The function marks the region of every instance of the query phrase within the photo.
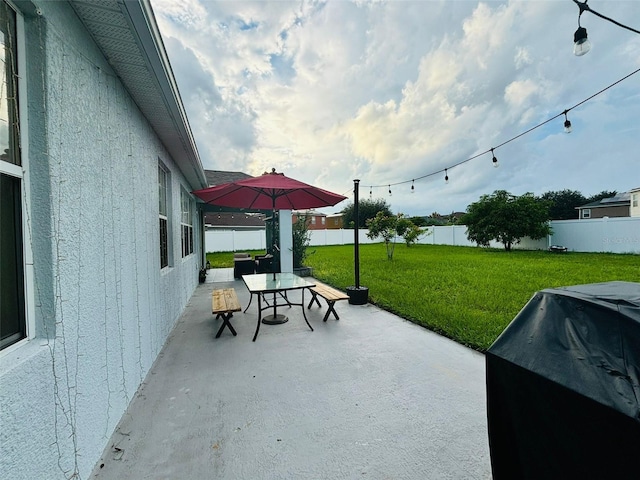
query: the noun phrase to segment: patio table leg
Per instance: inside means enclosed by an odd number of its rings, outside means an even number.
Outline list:
[[[313,327],[310,325],[306,316],[306,312],[304,307],[305,303],[304,298],[304,294],[305,288],[303,288],[301,293],[302,297],[302,299],[301,304],[300,304],[305,321],[311,330],[312,331],[314,331]]]
[[[259,293],[258,296],[258,317],[257,326],[253,339],[254,343],[256,339],[259,331],[262,318],[261,297]]]
[[[243,313],[247,313],[246,312],[251,304],[253,297],[254,294],[252,292],[250,296],[250,301]]]

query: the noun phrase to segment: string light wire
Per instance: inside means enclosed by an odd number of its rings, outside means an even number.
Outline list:
[[[640,72],[640,67],[632,72],[581,101],[540,123],[501,143],[491,148],[444,168],[407,180],[391,183],[380,184],[376,185],[370,184],[370,196],[373,188],[389,187],[410,183],[436,175],[443,173],[448,179],[448,171],[456,167],[469,162],[486,154],[491,153],[495,150],[508,144],[522,137],[564,115],[570,111],[584,104],[625,80]]]

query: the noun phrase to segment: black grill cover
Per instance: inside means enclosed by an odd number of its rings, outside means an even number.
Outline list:
[[[609,282],[554,289],[547,289],[537,292],[486,353],[487,408],[489,440],[493,479],[640,479],[640,283],[622,282]]]

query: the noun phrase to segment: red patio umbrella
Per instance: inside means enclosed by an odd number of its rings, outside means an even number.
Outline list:
[[[318,188],[288,177],[281,173],[277,173],[274,167],[270,173],[265,172],[261,176],[243,179],[191,192],[209,204],[220,206],[264,210],[272,209],[274,219],[276,210],[287,209],[291,210],[317,208],[335,205],[347,197]],[[276,244],[274,249],[278,249]]]
[[[275,168],[269,173],[265,172],[262,176],[244,179],[199,190],[191,192],[207,203],[220,206],[266,210],[270,209],[275,210],[287,209],[291,210],[317,208],[321,207],[332,206],[347,198],[343,196],[318,188],[288,177],[281,173],[276,173]]]

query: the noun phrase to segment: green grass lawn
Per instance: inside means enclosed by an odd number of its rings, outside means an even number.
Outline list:
[[[378,306],[478,350],[485,351],[493,342],[536,291],[546,288],[618,280],[640,282],[640,255],[581,253],[554,254],[544,251],[518,251],[506,252],[502,250],[432,245],[415,245],[409,248],[402,244],[397,244],[393,261],[387,261],[385,246],[381,244],[360,245],[360,284],[370,288],[369,300]],[[343,290],[354,283],[353,245],[309,248],[314,252],[305,262],[314,269],[314,277]],[[233,255],[229,253],[206,254],[214,267],[233,267]]]

